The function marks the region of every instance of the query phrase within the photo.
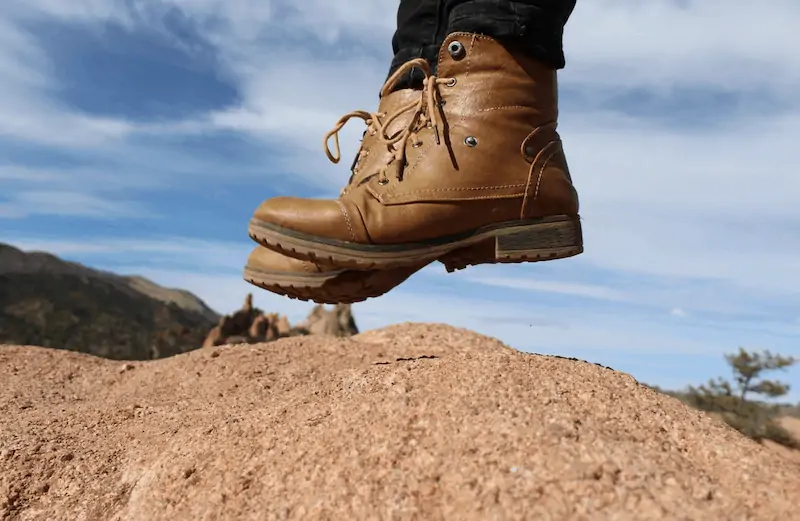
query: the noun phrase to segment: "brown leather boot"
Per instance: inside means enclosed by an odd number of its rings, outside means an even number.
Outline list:
[[[429,262],[385,270],[368,270],[362,271],[341,269],[325,264],[302,260],[259,246],[251,252],[244,270],[244,278],[252,284],[272,292],[292,298],[330,304],[341,303],[354,303],[382,295],[403,282]],[[360,148],[351,167],[352,174],[347,185],[342,191],[342,198],[354,187],[358,187],[365,177],[388,162],[394,154],[387,141],[379,136],[380,131],[400,133],[410,122],[414,112],[402,109],[419,100],[419,91],[403,90],[382,95],[377,112],[355,111],[345,114],[325,136],[324,145],[326,154],[332,162],[338,163],[340,159],[338,133],[349,119],[356,117],[364,120],[367,125]],[[449,254],[441,259],[448,271],[454,271],[470,264],[492,260],[494,252],[473,247]],[[336,152],[331,151],[328,145],[333,136]],[[391,120],[387,119],[388,113],[396,115]]]
[[[439,77],[432,76],[425,60],[412,60],[388,80],[382,92],[389,92],[399,77],[413,66],[427,73],[424,88],[413,100],[385,118],[378,127],[380,140],[391,146],[394,152],[380,167],[378,161],[361,170],[358,180],[337,200],[317,200],[281,196],[265,201],[256,211],[249,228],[251,236],[261,244],[300,259],[321,260],[330,265],[358,269],[384,269],[430,262],[458,248],[494,242],[493,262],[526,262],[568,257],[583,252],[577,193],[573,186],[556,126],[558,113],[556,72],[488,37],[457,32],[446,38],[439,56]],[[412,116],[400,133],[386,127],[407,112]]]

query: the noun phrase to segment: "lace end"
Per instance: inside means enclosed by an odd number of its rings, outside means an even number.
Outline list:
[[[324,143],[324,150],[329,160],[334,164],[338,164],[341,158],[341,153],[339,141],[338,137],[338,133],[330,133],[325,136]],[[333,137],[336,151],[335,156],[331,151],[329,145],[329,141],[331,137]]]

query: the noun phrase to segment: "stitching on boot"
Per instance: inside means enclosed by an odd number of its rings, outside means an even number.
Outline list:
[[[465,79],[468,79],[471,69],[471,54],[475,48],[477,39],[475,35],[472,35],[470,42],[470,50],[467,54],[467,61],[466,66]],[[462,115],[461,122],[465,118]]]
[[[345,207],[341,201],[338,200],[336,201],[339,206],[342,214],[345,218],[350,234],[351,239],[353,242],[357,242],[350,218],[348,213]]]
[[[421,189],[409,192],[404,192],[399,195],[395,193],[388,193],[383,196],[379,196],[379,201],[390,201],[401,196],[412,196],[416,194],[451,192],[472,191],[495,190],[499,189],[528,188],[525,183],[491,186],[442,188],[430,189]],[[476,198],[485,199],[494,199],[512,196],[513,197],[522,195],[526,192],[521,192],[504,196],[494,195],[481,196]]]
[[[556,149],[551,152],[547,157],[541,167],[538,177],[533,198],[532,200],[532,204],[535,204],[536,200],[538,196],[540,185],[544,170],[548,166],[549,162],[552,158],[558,151],[557,147]]]
[[[474,40],[496,41],[493,38],[483,35],[461,31],[448,34],[447,39],[462,37],[468,37],[472,39],[470,48],[474,47]],[[444,45],[441,45],[438,57],[438,62],[440,63],[443,61],[446,48]],[[438,75],[438,69],[437,72]]]
[[[501,106],[488,108],[480,109],[477,111],[478,113],[487,112],[498,110],[511,109],[522,109],[531,108],[529,107],[517,105],[513,105],[511,106]]]
[[[539,154],[537,152],[537,156],[531,159],[531,165],[529,169],[529,174],[526,181],[523,198],[520,210],[520,219],[524,219],[525,217],[527,202],[535,164]],[[528,156],[525,152],[525,145],[533,140],[536,135],[541,131],[542,127],[536,127],[523,141],[521,147],[523,155]]]
[[[535,191],[531,202],[531,206],[532,210],[535,205],[537,199],[544,170],[548,165],[553,156],[558,152],[560,147],[556,146],[552,152],[546,157],[540,169],[536,184]],[[551,142],[552,144],[556,142]]]
[[[490,190],[510,188],[518,188],[525,187],[526,183],[519,183],[517,184],[513,184],[490,186],[468,187],[455,187],[445,188],[423,189],[403,193],[409,195],[423,193],[456,191],[469,191]]]
[[[528,213],[528,207],[534,205],[538,195],[544,171],[550,160],[558,150],[557,141],[550,141],[538,152],[531,162],[528,178],[525,188],[520,211],[520,219],[525,219]],[[533,196],[529,197],[534,172],[542,159],[543,155],[556,144],[556,149],[550,152],[541,164],[538,174]],[[523,143],[529,142],[543,127],[537,127]]]
[[[403,175],[413,172],[417,165],[421,161],[427,157],[428,153],[431,149],[431,144],[425,143],[423,150],[420,151],[416,159],[412,163],[408,164],[404,167]],[[390,197],[395,195],[398,189],[396,188],[386,193]]]

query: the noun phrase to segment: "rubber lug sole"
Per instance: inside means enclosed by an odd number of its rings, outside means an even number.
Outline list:
[[[249,231],[250,237],[261,245],[295,258],[353,270],[382,270],[412,266],[422,266],[440,259],[451,272],[471,265],[493,263],[519,263],[545,261],[574,256],[583,252],[583,245],[581,225],[579,217],[555,216],[534,220],[507,222],[485,227],[468,234],[434,242],[397,245],[367,245],[308,235],[254,219],[250,221]],[[474,246],[478,251],[471,250]]]
[[[320,274],[290,274],[260,270],[246,266],[244,272],[244,279],[255,286],[292,299],[315,302],[320,304],[355,303],[383,295],[406,280],[422,267],[407,267],[376,271],[339,270],[335,272]]]

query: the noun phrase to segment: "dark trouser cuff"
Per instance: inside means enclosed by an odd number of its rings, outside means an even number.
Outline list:
[[[481,34],[497,39],[505,45],[514,47],[515,51],[548,65],[554,69],[561,69],[566,65],[563,50],[563,35],[564,27],[575,6],[576,0],[427,0],[441,2],[447,9],[447,19],[440,21],[434,35],[428,25],[404,27],[405,40],[415,40],[408,35],[415,35],[422,41],[440,40],[432,43],[406,47],[398,50],[392,61],[389,76],[401,65],[414,58],[424,58],[431,66],[432,71],[436,72],[437,59],[442,42],[450,33],[461,32]],[[397,83],[394,90],[412,87],[420,88],[424,76],[419,69],[414,69]]]
[[[486,35],[499,40],[511,41],[523,52],[530,57],[545,63],[554,69],[561,69],[566,65],[563,50],[563,34],[564,26],[574,7],[575,1],[563,0],[555,2],[557,7],[551,6],[554,2],[545,0],[538,2],[544,6],[530,5],[535,2],[516,2],[512,0],[469,0],[454,7],[450,13],[447,30],[448,34],[455,32],[468,32]]]

